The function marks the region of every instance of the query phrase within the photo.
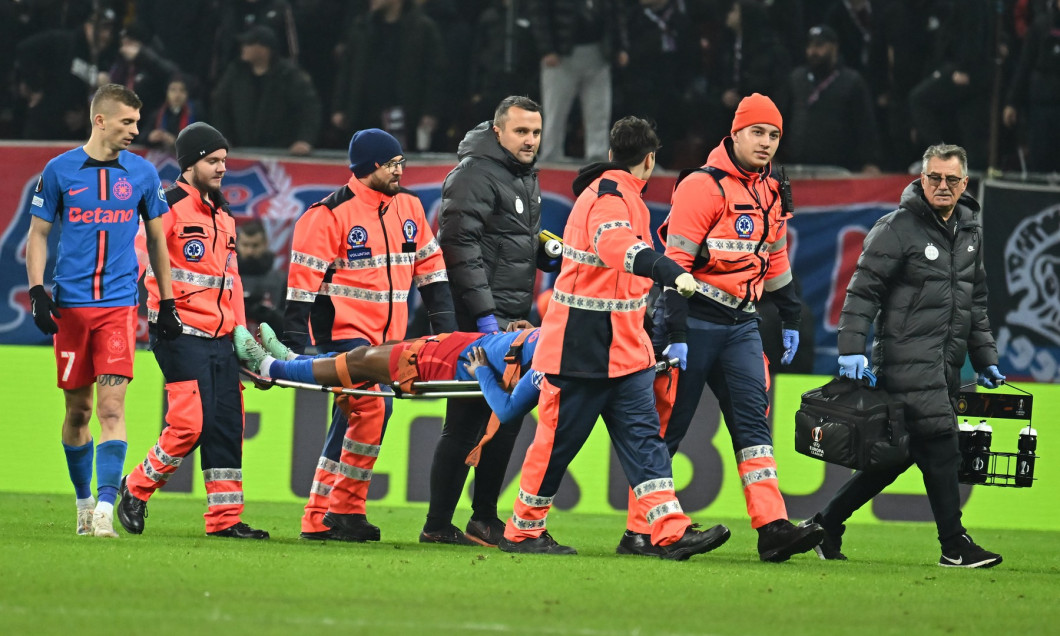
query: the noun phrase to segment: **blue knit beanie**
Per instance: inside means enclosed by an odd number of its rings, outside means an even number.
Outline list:
[[[377,128],[372,128],[359,131],[352,136],[349,147],[349,167],[355,177],[362,178],[374,172],[378,167],[403,154],[401,146],[397,139],[388,133]]]

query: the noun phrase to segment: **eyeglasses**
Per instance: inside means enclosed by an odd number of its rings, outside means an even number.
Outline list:
[[[965,177],[952,176],[945,176],[945,181],[950,188],[957,188],[963,181]],[[940,185],[943,179],[942,175],[932,173],[925,175],[928,181],[931,185],[936,187]]]
[[[399,168],[404,169],[407,163],[407,159],[403,158],[398,160],[393,160],[380,165],[381,168],[384,168],[393,173]]]

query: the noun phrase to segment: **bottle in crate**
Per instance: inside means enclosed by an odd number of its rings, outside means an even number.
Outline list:
[[[1016,467],[1015,485],[1019,487],[1030,487],[1033,482],[1034,465],[1035,463],[1036,438],[1037,434],[1035,430],[1029,425],[1020,431]]]
[[[990,472],[990,460],[991,458],[990,449],[992,438],[992,427],[987,423],[985,419],[981,419],[979,424],[975,428],[975,456],[973,460],[971,481],[975,483],[986,483]]]
[[[961,462],[959,470],[959,481],[963,483],[970,483],[973,472],[972,468],[975,457],[976,449],[975,429],[968,422],[967,417],[960,423],[958,435],[961,458]]]

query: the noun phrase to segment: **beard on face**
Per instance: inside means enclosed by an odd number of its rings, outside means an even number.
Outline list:
[[[259,255],[251,257],[245,257],[237,254],[237,263],[240,274],[252,276],[265,274],[271,271],[275,255],[271,252],[267,251]]]

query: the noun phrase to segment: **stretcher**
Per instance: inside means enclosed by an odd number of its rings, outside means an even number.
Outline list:
[[[413,391],[405,391],[400,388],[400,383],[394,382],[388,386],[389,392],[383,392],[369,388],[375,385],[367,382],[361,385],[366,388],[346,388],[263,377],[242,367],[239,372],[260,388],[269,388],[274,386],[361,397],[387,397],[386,393],[392,392],[392,397],[402,399],[479,398],[483,397],[479,383],[475,381],[442,380],[417,382],[413,384]],[[675,357],[669,360],[657,362],[654,367],[657,374],[677,366],[679,362]]]
[[[261,388],[268,388],[274,386],[361,397],[393,397],[402,399],[481,398],[482,394],[478,381],[423,381],[414,383],[412,392],[401,390],[399,383],[395,382],[388,386],[389,391],[384,392],[372,389],[376,385],[366,382],[362,386],[366,388],[350,388],[338,386],[332,386],[263,377],[242,367],[239,372]]]

